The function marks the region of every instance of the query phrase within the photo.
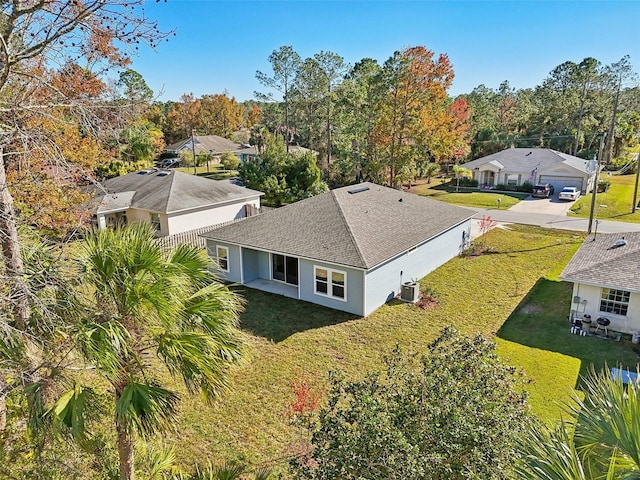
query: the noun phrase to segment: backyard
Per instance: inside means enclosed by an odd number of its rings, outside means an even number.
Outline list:
[[[248,301],[241,322],[250,346],[246,363],[235,372],[232,380],[233,390],[211,406],[203,406],[200,398],[184,397],[180,429],[169,440],[180,446],[177,456],[182,464],[240,458],[253,465],[282,465],[295,450],[301,432],[290,424],[286,409],[293,400],[291,382],[304,377],[321,391],[329,370],[338,369],[350,377],[358,377],[380,366],[382,358],[396,345],[409,352],[420,352],[449,323],[469,336],[479,333],[496,340],[498,354],[508,364],[521,367],[527,377],[532,411],[550,425],[561,417],[563,403],[570,401],[579,383],[579,375],[585,373],[592,362],[599,369],[605,364],[636,368],[637,357],[626,338],[619,342],[592,337],[581,337],[570,333],[567,317],[572,286],[557,280],[559,274],[581,242],[582,234],[514,225],[512,230],[494,229],[483,239],[493,252],[476,257],[457,257],[421,280],[421,289],[433,291],[439,302],[428,310],[394,300],[365,319],[307,303],[248,289],[237,288]]]

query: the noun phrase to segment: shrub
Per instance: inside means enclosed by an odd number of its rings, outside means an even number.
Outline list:
[[[478,180],[474,179],[462,178],[460,182],[460,186],[469,187],[477,187],[478,185]]]
[[[387,358],[385,371],[368,374],[359,381],[350,381],[339,375],[332,375],[326,404],[320,411],[316,421],[311,422],[313,447],[307,456],[292,460],[293,479],[355,479],[385,480],[392,478],[460,479],[465,478],[499,479],[508,478],[517,459],[516,446],[528,431],[531,420],[527,412],[526,394],[522,391],[522,380],[513,369],[502,364],[495,353],[495,345],[480,337],[465,337],[449,327],[430,345],[425,355],[417,356],[403,354],[397,349]]]
[[[237,156],[230,152],[224,152],[221,157],[221,162],[225,170],[237,170],[240,163],[240,159]]]
[[[517,191],[529,193],[531,193],[533,188],[533,184],[530,182],[527,181],[522,184],[523,185],[518,186]]]
[[[597,192],[599,193],[606,192],[610,186],[611,182],[612,181],[608,178],[600,178],[598,181],[598,185]]]

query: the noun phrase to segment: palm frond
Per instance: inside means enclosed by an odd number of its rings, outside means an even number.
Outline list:
[[[95,395],[93,391],[76,383],[72,389],[66,392],[45,412],[45,416],[49,416],[53,417],[70,430],[73,437],[81,443],[87,439],[87,421],[97,410],[98,403]]]
[[[137,443],[136,468],[147,473],[148,479],[165,479],[169,475],[177,473],[175,448],[166,446],[156,446],[139,440]]]
[[[126,425],[129,431],[135,431],[144,435],[156,433],[170,427],[176,414],[176,405],[179,399],[178,394],[155,385],[131,382],[125,387],[116,404],[116,418],[119,423]]]
[[[191,283],[198,287],[204,286],[211,281],[214,277],[210,269],[211,262],[205,253],[200,249],[183,244],[176,247],[171,253],[169,259],[169,263],[173,266],[178,267],[181,273],[189,277]]]
[[[82,353],[89,362],[95,364],[106,377],[114,384],[122,375],[122,358],[134,356],[129,344],[132,336],[123,324],[115,318],[101,322],[91,321],[85,324],[80,324],[77,333],[78,345]]]
[[[601,372],[597,374],[593,368],[584,380],[585,399],[578,401],[574,411],[578,418],[575,434],[580,453],[603,469],[608,469],[611,462],[615,462],[617,471],[640,473],[640,388],[636,383],[624,384],[621,378],[610,378],[607,367]]]
[[[520,448],[523,454],[521,461],[516,467],[516,471],[521,477],[530,480],[586,480],[591,477],[586,476],[580,457],[573,441],[573,426],[563,421],[553,431],[547,431],[545,427],[537,426],[531,430],[529,435],[521,441]]]
[[[188,390],[193,393],[198,390],[206,396],[212,398],[220,394],[228,385],[227,381],[229,368],[233,363],[238,363],[241,357],[241,350],[239,346],[234,344],[222,344],[208,334],[199,332],[173,332],[157,336],[158,354],[173,376],[181,376]]]

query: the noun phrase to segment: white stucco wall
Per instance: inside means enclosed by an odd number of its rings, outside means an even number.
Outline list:
[[[600,303],[602,292],[602,287],[584,284],[574,284],[571,302],[571,313],[576,313],[579,318],[585,313],[591,315],[592,321],[594,325],[598,317],[607,317],[611,322],[608,329],[629,334],[640,333],[640,294],[635,292],[631,292],[627,315],[623,316],[607,312],[600,312]],[[575,297],[579,297],[580,302],[574,303]]]
[[[167,216],[168,228],[168,234],[171,235],[203,227],[217,224],[244,217],[245,210],[244,207],[247,204],[259,208],[261,199],[257,196],[252,198],[246,199],[241,202],[215,206],[188,212],[180,212],[171,214]]]

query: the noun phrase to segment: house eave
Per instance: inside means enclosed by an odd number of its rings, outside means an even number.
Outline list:
[[[237,246],[241,248],[246,248],[272,254],[284,255],[314,262],[321,262],[333,265],[337,265],[342,267],[354,269],[367,272],[368,268],[346,264],[319,258],[315,258],[301,255],[295,255],[290,253],[274,250],[267,249],[259,247],[255,247],[247,244],[225,240],[217,239],[205,236],[204,234],[198,236],[205,238],[206,241],[217,242]]]
[[[416,244],[411,246],[404,250],[370,267],[366,270],[373,270],[387,263],[396,259],[405,254],[409,251],[420,246],[421,246],[459,226],[467,222],[472,218],[474,214],[470,214],[467,218],[462,220],[455,224],[427,238]]]
[[[416,244],[409,247],[404,250],[381,261],[376,264],[366,267],[358,266],[346,264],[320,258],[316,258],[300,255],[293,255],[293,254],[249,245],[237,242],[212,238],[204,235],[199,235],[207,240],[216,241],[244,248],[248,248],[269,253],[273,253],[282,255],[293,256],[302,259],[326,263],[367,272],[375,269],[406,254],[409,250],[425,244],[434,239],[467,222],[475,215],[472,212],[468,217],[433,235]]]
[[[257,193],[253,195],[249,195],[237,198],[233,200],[229,200],[221,202],[209,203],[191,207],[163,212],[170,215],[182,214],[186,212],[205,209],[213,207],[218,207],[242,202],[256,197],[259,199],[265,193],[256,191]]]
[[[561,275],[559,278],[560,280],[570,282],[576,284],[586,285],[595,287],[600,288],[608,288],[624,290],[633,293],[640,293],[640,289],[635,289],[625,285],[619,284],[604,283],[573,278],[571,277]]]

